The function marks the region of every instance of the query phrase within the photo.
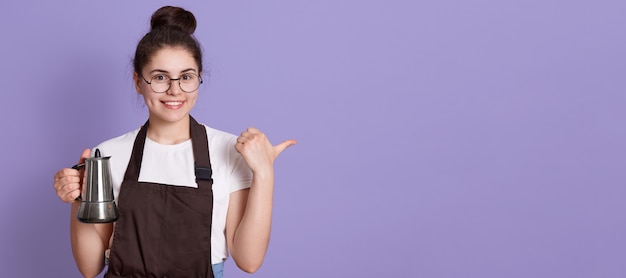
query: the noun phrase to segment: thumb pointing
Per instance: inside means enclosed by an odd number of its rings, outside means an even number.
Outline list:
[[[298,142],[295,140],[286,140],[282,142],[275,146],[274,147],[275,153],[275,157],[276,157],[283,151],[289,147],[296,144]]]

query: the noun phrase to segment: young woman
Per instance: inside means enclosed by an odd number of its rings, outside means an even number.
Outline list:
[[[223,262],[230,254],[241,270],[252,273],[261,266],[268,246],[271,222],[274,175],[273,162],[282,151],[297,142],[289,139],[273,147],[262,131],[250,127],[237,136],[199,124],[190,114],[198,96],[198,89],[202,81],[202,53],[198,42],[192,35],[197,24],[192,13],[181,8],[166,6],[152,14],[151,29],[138,44],[134,59],[134,82],[137,93],[143,96],[150,116],[141,128],[104,142],[96,147],[103,156],[109,156],[115,198],[119,211],[119,219],[113,224],[88,224],[79,222],[76,217],[79,201],[74,200],[81,194],[82,173],[70,168],[62,169],[55,174],[54,187],[59,198],[71,205],[70,233],[73,255],[79,270],[86,277],[93,277],[101,273],[107,260],[108,268],[105,277],[222,277]],[[201,166],[213,170],[210,179],[196,178],[195,166]],[[80,162],[91,155],[87,148],[82,154]]]

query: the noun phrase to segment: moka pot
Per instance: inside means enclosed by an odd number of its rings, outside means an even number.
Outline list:
[[[115,222],[119,216],[116,204],[115,205],[109,161],[110,157],[101,157],[100,151],[96,148],[94,157],[86,158],[83,165],[79,164],[73,167],[76,169],[85,168],[81,197],[80,198],[81,202],[77,214],[77,218],[80,222],[87,223],[106,223]]]

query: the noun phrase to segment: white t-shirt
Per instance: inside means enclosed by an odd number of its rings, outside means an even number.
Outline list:
[[[206,129],[212,170],[213,186],[213,213],[211,237],[211,264],[219,263],[225,260],[228,256],[225,234],[226,217],[229,203],[230,193],[250,187],[252,180],[252,173],[239,153],[234,149],[237,136],[203,125]],[[181,186],[197,187],[195,180],[193,150],[191,140],[173,145],[163,145],[146,138],[141,168],[139,178],[139,182],[148,182]],[[140,128],[120,136],[106,141],[95,147],[100,150],[102,157],[109,157],[115,201],[117,200],[120,189],[130,158],[134,142]]]

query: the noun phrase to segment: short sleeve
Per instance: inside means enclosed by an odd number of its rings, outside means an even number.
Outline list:
[[[231,163],[230,181],[229,188],[230,193],[251,187],[252,179],[252,173],[250,169],[245,161],[241,155],[235,150],[234,145],[235,142],[233,142],[232,149],[229,154]]]

